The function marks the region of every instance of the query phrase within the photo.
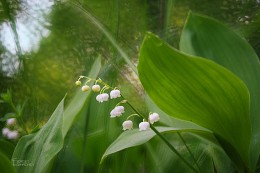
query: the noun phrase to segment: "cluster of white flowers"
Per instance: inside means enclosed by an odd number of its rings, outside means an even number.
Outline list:
[[[104,102],[109,100],[109,96],[106,92],[105,94],[104,91],[111,88],[106,84],[102,89],[101,89],[100,85],[96,84],[99,82],[103,82],[101,81],[103,80],[99,79],[94,81],[96,82],[91,88],[93,92],[101,92],[96,96],[96,100],[100,103]],[[80,78],[74,83],[78,86],[82,86],[81,85],[82,84],[80,80],[83,78],[87,78],[88,80],[85,85],[84,84],[81,88],[82,91],[85,92],[89,91],[90,90],[90,86],[87,85],[87,83],[94,80],[94,79],[89,78],[84,76],[80,76]],[[121,95],[120,90],[116,89],[113,89],[110,93],[110,99],[112,99],[116,98],[121,97]]]
[[[81,86],[81,79],[84,78],[88,79],[88,80],[85,85],[82,86],[81,90],[84,92],[90,90],[90,86],[87,85],[87,83],[91,81],[95,81],[95,86],[94,84],[91,88],[93,92],[101,92],[96,96],[96,100],[100,103],[110,100],[109,99],[110,96],[110,99],[115,99],[121,97],[121,91],[116,88],[112,88],[101,80],[101,79],[96,80],[88,77],[83,76],[79,76],[81,77],[75,83],[77,86]],[[150,113],[149,118],[148,116],[148,121],[142,120],[144,121],[139,124],[139,131],[143,131],[148,129],[150,128],[150,124],[154,124],[156,122],[160,120],[159,114],[155,113]],[[128,102],[126,100],[122,100],[122,101],[118,103],[110,113],[110,117],[113,118],[121,116],[125,111],[125,110],[124,106],[120,105],[120,104]],[[128,120],[132,115],[136,115],[141,116],[137,114],[133,114],[129,116],[126,121],[122,122],[123,130],[129,130],[133,129],[133,122],[130,120]],[[101,90],[101,87],[97,83],[103,84],[104,86]],[[108,90],[111,89],[110,94],[104,92],[107,90]]]
[[[149,115],[148,122],[144,120],[142,121],[144,122],[139,123],[139,131],[144,131],[150,128],[150,123],[153,124],[158,121],[160,120],[159,114],[155,113],[152,113]],[[123,122],[122,127],[123,125],[123,130],[129,130],[133,128],[133,122],[130,120],[125,120],[127,121]]]
[[[2,130],[2,132],[3,136],[11,140],[15,140],[19,138],[19,132],[16,130],[12,130],[9,128],[13,128],[16,124],[16,120],[15,118],[11,118],[6,121],[6,126],[8,127],[4,127]]]
[[[96,100],[100,103],[105,102],[103,101],[108,101],[109,99],[109,95],[106,93],[100,93],[102,94],[98,94],[96,98]],[[112,99],[116,98],[121,97],[120,92],[120,90],[115,89],[111,91],[110,94],[110,99]]]

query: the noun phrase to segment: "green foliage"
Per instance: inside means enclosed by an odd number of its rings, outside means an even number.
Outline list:
[[[6,113],[3,117],[0,118],[0,121],[5,121],[10,118],[16,118],[21,119],[23,115],[23,113],[27,100],[24,101],[22,105],[21,104],[15,105],[13,101],[12,95],[12,91],[8,89],[6,93],[2,93],[1,95],[2,101],[3,103],[7,103],[12,109],[13,112]]]
[[[101,161],[101,162],[109,155],[115,153],[124,149],[140,145],[145,143],[155,136],[156,134],[151,129],[144,131],[140,132],[139,129],[133,129],[135,130],[131,130],[123,132],[107,149],[103,155]],[[184,131],[203,131],[203,130],[203,128],[194,129],[194,127],[190,128],[190,129],[186,127],[182,128],[164,127],[156,127],[157,130],[161,133],[171,132]],[[206,131],[204,131],[204,132],[208,132]]]
[[[233,32],[217,22],[209,18],[196,15],[191,13],[188,19],[181,37],[180,48],[184,51],[197,56],[182,53],[166,44],[153,34],[147,33],[142,45],[139,58],[138,70],[140,79],[147,93],[160,109],[169,115],[174,117],[195,123],[212,131],[222,147],[240,170],[253,171],[259,154],[258,152],[252,154],[252,151],[259,150],[256,145],[258,140],[256,137],[258,134],[257,127],[259,116],[259,112],[255,106],[259,101],[259,94],[256,88],[260,88],[257,79],[259,76],[259,62],[257,57],[253,50],[246,42]],[[137,130],[122,133],[115,142],[109,146],[103,157],[121,150],[138,145],[146,142],[152,138],[154,134],[151,130],[149,135],[143,135]],[[251,123],[253,126],[253,138],[251,138]],[[206,59],[195,56],[206,57],[215,61],[215,62]]]
[[[231,72],[219,65],[211,61],[197,57],[190,56],[173,49],[168,45],[164,43],[158,38],[152,34],[148,33],[144,40],[141,50],[139,59],[138,70],[140,79],[147,93],[162,110],[172,116],[196,123],[213,131],[216,135],[220,137],[230,144],[235,149],[237,153],[231,153],[236,155],[238,152],[246,167],[249,164],[248,159],[249,142],[251,133],[250,129],[249,110],[249,94],[247,89],[243,82]]]
[[[30,160],[28,161],[34,165],[31,166],[26,166],[22,167],[16,166],[17,172],[47,172],[52,163],[52,160],[60,150],[63,145],[62,126],[63,116],[64,102],[64,98],[58,106],[47,123],[38,133],[27,135],[21,138],[18,143],[13,155],[13,159],[20,160],[18,161]]]
[[[15,148],[15,146],[11,143],[5,140],[0,139],[0,163],[1,173],[14,173],[16,172],[13,166],[13,161],[11,161],[12,155]]]
[[[81,6],[75,3],[71,3],[74,8],[75,8],[84,14],[85,17],[92,23],[105,35],[110,42],[120,54],[127,64],[135,71],[136,68],[135,67],[126,54],[118,44],[117,42],[111,33],[107,30],[105,26],[104,26],[89,12]]]
[[[13,166],[12,167],[12,163],[8,158],[8,157],[4,155],[4,154],[0,152],[0,163],[1,173],[14,173],[16,172]]]
[[[0,55],[0,92],[4,93],[11,87],[13,96],[13,105],[7,104],[4,100],[0,100],[0,128],[2,128],[6,119],[22,115],[18,120],[17,126],[20,133],[24,129],[35,135],[42,133],[40,129],[46,122],[55,108],[67,91],[67,99],[69,104],[63,112],[62,130],[55,131],[62,134],[60,139],[62,150],[53,153],[53,167],[49,166],[47,172],[130,172],[154,172],[158,173],[177,172],[190,172],[190,170],[156,135],[144,145],[127,149],[106,158],[99,169],[99,162],[107,146],[113,142],[122,130],[121,126],[125,116],[112,120],[108,118],[109,112],[116,102],[100,104],[96,103],[94,94],[91,98],[80,91],[74,94],[69,91],[74,90],[73,85],[75,78],[89,71],[97,55],[101,54],[103,58],[101,71],[99,75],[102,79],[119,87],[127,100],[132,103],[134,107],[145,115],[150,111],[159,113],[161,118],[159,124],[163,128],[184,129],[176,131],[169,131],[163,134],[179,152],[185,158],[193,165],[197,162],[203,172],[236,172],[235,167],[211,132],[193,122],[177,119],[159,110],[153,103],[145,105],[143,98],[142,87],[133,73],[138,71],[133,64],[136,64],[141,42],[147,29],[155,33],[172,45],[178,47],[180,34],[189,10],[195,11],[216,18],[229,25],[238,31],[245,30],[246,38],[259,53],[259,44],[258,34],[259,28],[259,3],[255,1],[242,1],[222,0],[218,1],[202,0],[164,0],[147,1],[143,0],[116,0],[48,1],[41,3],[20,1],[0,0],[0,20],[1,28]],[[197,20],[200,16],[193,14],[188,17],[181,39],[180,50],[192,55],[208,58],[227,68],[239,77],[246,85],[250,92],[250,114],[252,126],[252,139],[250,144],[251,170],[247,172],[253,172],[259,156],[259,113],[257,115],[259,99],[259,63],[256,56],[251,54],[245,54],[248,50],[248,45],[237,46],[236,42],[242,39],[234,39],[230,36],[235,34],[229,30],[223,30],[222,35],[226,34],[223,38],[214,28],[219,28],[221,24],[216,27],[212,23],[208,26],[199,24],[203,20]],[[10,159],[13,147],[0,141],[0,152]],[[6,169],[12,162],[1,159],[0,173]],[[139,142],[147,142],[140,137],[129,142],[129,147]],[[121,136],[131,131],[123,132],[116,144],[120,148],[118,144],[126,142]],[[230,150],[227,143],[223,143],[223,139],[219,139],[226,152]],[[254,60],[244,61],[241,55],[252,56]],[[192,158],[185,145],[189,147],[195,159]],[[191,129],[202,129],[201,134]],[[178,133],[182,135],[185,141],[180,140]],[[22,146],[19,142],[17,148],[22,150]],[[10,167],[8,172],[12,172],[14,168]],[[5,39],[9,33],[12,37]],[[28,44],[33,46],[28,50]],[[137,135],[139,130],[133,130]],[[131,110],[125,114],[132,114]],[[54,147],[58,144],[55,140]],[[19,169],[24,167],[15,167]]]
[[[180,132],[181,134],[192,153],[195,159],[199,166],[199,171],[202,173],[210,173],[214,172],[214,168],[218,172],[224,173],[228,173],[235,172],[235,168],[232,162],[224,152],[216,145],[206,140],[202,139],[193,133]],[[171,150],[167,147],[161,141],[158,137],[155,137],[145,145],[148,147],[149,153],[149,158],[153,158],[154,160],[153,164],[157,166],[150,172],[159,172],[163,173],[167,172],[171,173],[174,168],[174,172],[182,173],[183,172],[188,173],[193,172],[182,162],[181,162],[179,157],[172,154]],[[195,165],[194,161],[191,156],[187,149],[181,140],[177,133],[165,133],[164,135],[178,151],[182,156],[186,158],[189,162]]]
[[[11,159],[13,151],[14,151],[15,147],[13,144],[5,140],[0,140],[0,153],[5,154],[3,155],[7,156],[7,158]]]
[[[260,101],[260,90],[259,92],[260,84],[260,65],[259,60],[256,54],[249,44],[245,40],[222,24],[210,18],[192,13],[190,13],[187,19],[186,24],[183,30],[180,42],[180,50],[187,53],[197,56],[205,57],[214,61],[217,63],[222,65],[230,70],[240,78],[246,85],[250,93],[250,115],[252,127],[252,135],[250,147],[251,163],[251,167],[254,171],[260,152],[260,138],[258,137],[260,132],[260,109],[259,105]]]
[[[83,94],[79,90],[70,103],[66,110],[64,112],[64,98],[60,103],[54,112],[49,120],[41,130],[36,133],[25,136],[20,139],[16,147],[13,155],[13,159],[20,160],[29,160],[29,162],[33,164],[32,166],[16,167],[18,172],[49,172],[52,166],[53,160],[57,154],[63,147],[64,139],[68,131],[79,113],[88,100],[90,93]],[[93,66],[91,73],[90,71],[90,76],[96,77],[99,71],[100,67],[100,58],[98,58]]]

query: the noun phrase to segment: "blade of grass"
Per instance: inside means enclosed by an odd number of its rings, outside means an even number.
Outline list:
[[[86,9],[81,6],[81,5],[74,2],[69,2],[69,4],[80,12],[84,14],[84,16],[96,26],[107,38],[111,43],[118,51],[119,53],[125,61],[131,68],[136,74],[137,72],[137,70],[133,63],[132,63],[130,59],[120,46],[118,44],[116,40],[106,27],[92,14]]]
[[[174,0],[167,0],[165,4],[165,8],[166,8],[165,12],[164,25],[164,32],[163,37],[164,35],[164,40],[167,41],[169,36],[168,30],[171,24],[171,19],[172,11],[174,3]]]

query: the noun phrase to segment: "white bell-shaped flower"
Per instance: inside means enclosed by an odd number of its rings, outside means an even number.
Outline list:
[[[160,120],[159,114],[155,113],[153,113],[149,115],[149,121],[152,125],[155,121],[156,122]]]
[[[120,90],[115,89],[110,92],[110,97],[111,99],[121,97],[120,92]]]
[[[97,95],[96,100],[100,103],[105,102],[103,101],[108,101],[109,95],[106,93],[101,94]]]
[[[100,90],[100,85],[96,85],[98,84],[92,86],[92,91],[95,92],[99,92]]]
[[[148,129],[149,127],[150,129],[150,125],[149,122],[141,122],[139,125],[139,131],[144,131]]]
[[[83,85],[85,86],[82,86],[81,90],[84,92],[88,91],[90,88],[88,85]]]
[[[123,125],[123,130],[131,130],[133,127],[133,122],[131,120],[127,120],[123,122],[122,127]]]
[[[113,118],[119,116],[121,116],[125,111],[124,112],[124,107],[122,106],[116,106],[110,113],[111,116],[109,117]]]
[[[19,136],[19,135],[18,131],[14,130],[16,131],[11,131],[7,134],[7,138],[12,140],[13,139],[14,140],[18,138]]]
[[[7,126],[12,126],[16,124],[16,118],[10,118],[9,120],[8,118],[6,122]]]
[[[10,134],[10,132],[9,128],[3,128],[2,131],[3,136],[5,136],[6,137],[9,132]]]

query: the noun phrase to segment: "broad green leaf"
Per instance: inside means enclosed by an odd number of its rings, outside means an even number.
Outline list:
[[[0,167],[1,173],[15,173],[15,170],[13,166],[11,161],[10,161],[6,155],[4,155],[0,150]]]
[[[79,113],[83,107],[87,102],[89,100],[90,92],[84,93],[80,90],[79,90],[74,97],[64,112],[64,98],[60,103],[48,121],[41,130],[36,133],[24,136],[19,141],[16,147],[12,158],[18,160],[26,160],[30,162],[33,166],[28,166],[16,167],[17,172],[25,173],[30,172],[48,172],[52,166],[52,162],[58,152],[62,149],[65,137],[68,131]],[[96,78],[100,69],[101,61],[99,57],[94,64],[91,71],[89,75],[91,77]]]
[[[237,156],[235,161],[239,164],[243,164],[248,166],[248,154],[251,131],[249,116],[249,95],[248,90],[243,82],[234,74],[225,68],[209,60],[184,54],[172,48],[151,33],[147,33],[142,45],[139,58],[138,70],[140,79],[147,93],[160,109],[166,113],[177,118],[193,122],[214,132],[221,142],[229,146],[231,150],[229,154]]]
[[[245,40],[222,24],[210,18],[192,13],[190,13],[187,20],[181,36],[180,45],[180,50],[190,54],[207,58],[212,60],[222,65],[230,70],[244,81],[250,93],[250,113],[252,128],[251,151],[251,166],[253,170],[257,162],[260,152],[260,105],[259,107],[260,99],[260,65],[259,60],[256,54],[249,44]]]
[[[195,136],[190,140],[185,139],[186,143],[190,148],[192,153],[193,153],[195,158],[199,158],[197,161],[201,169],[202,167],[204,172],[213,172],[212,165],[213,160],[217,171],[218,172],[235,172],[233,167],[232,162],[225,153],[217,141],[212,133],[200,133],[199,134],[197,130],[196,133],[190,133],[189,132],[190,136]],[[151,147],[148,147],[149,153],[151,154],[152,158],[157,166],[156,172],[170,172],[165,170],[169,168],[169,165],[171,165],[175,168],[175,172],[185,172],[186,168],[189,172],[191,170],[185,164],[181,165],[178,160],[179,158],[176,156],[174,157],[171,151],[160,141],[161,143],[156,144],[156,148],[154,145],[150,146],[150,144],[146,145]],[[199,127],[200,129],[203,128],[189,121],[186,121],[169,116],[157,107],[147,95],[146,98],[146,102],[148,107],[151,112],[156,112],[160,114],[160,122],[168,126],[174,127],[182,129],[189,128],[196,129]],[[181,154],[186,158],[190,158],[189,152],[184,149],[180,150]],[[182,141],[179,137],[171,141],[172,145],[174,141]],[[180,135],[187,134],[180,131],[179,133]],[[190,146],[197,146],[195,149]],[[161,145],[160,149],[156,149],[160,146]],[[191,162],[195,162],[192,159]],[[186,157],[183,155],[188,155]],[[178,171],[176,168],[177,165]]]
[[[157,134],[150,129],[149,129],[145,131],[139,131],[139,129],[132,129],[134,130],[129,130],[124,132],[109,146],[105,152],[102,157],[101,162],[109,155],[115,153],[124,149],[140,145],[145,143],[151,139]],[[211,133],[208,131],[204,131],[204,129],[203,128],[194,130],[193,127],[185,129],[169,127],[156,127],[157,130],[162,133],[164,132],[168,132],[187,131],[194,131],[192,132],[200,131],[200,130],[206,133]]]
[[[147,95],[146,98],[146,102],[147,106],[151,112],[155,112],[159,114],[160,116],[160,122],[167,126],[183,129],[189,129],[200,130],[204,129],[205,131],[209,131],[208,130],[202,127],[197,125],[190,121],[187,121],[175,118],[171,116],[170,116],[164,112],[160,109],[158,107]]]
[[[37,133],[27,135],[21,138],[18,143],[13,155],[12,159],[19,161],[28,160],[33,166],[15,166],[17,172],[45,172],[50,164],[55,155],[59,152],[63,145],[62,130],[62,125],[64,106],[64,98],[58,106],[48,121],[42,129]]]

